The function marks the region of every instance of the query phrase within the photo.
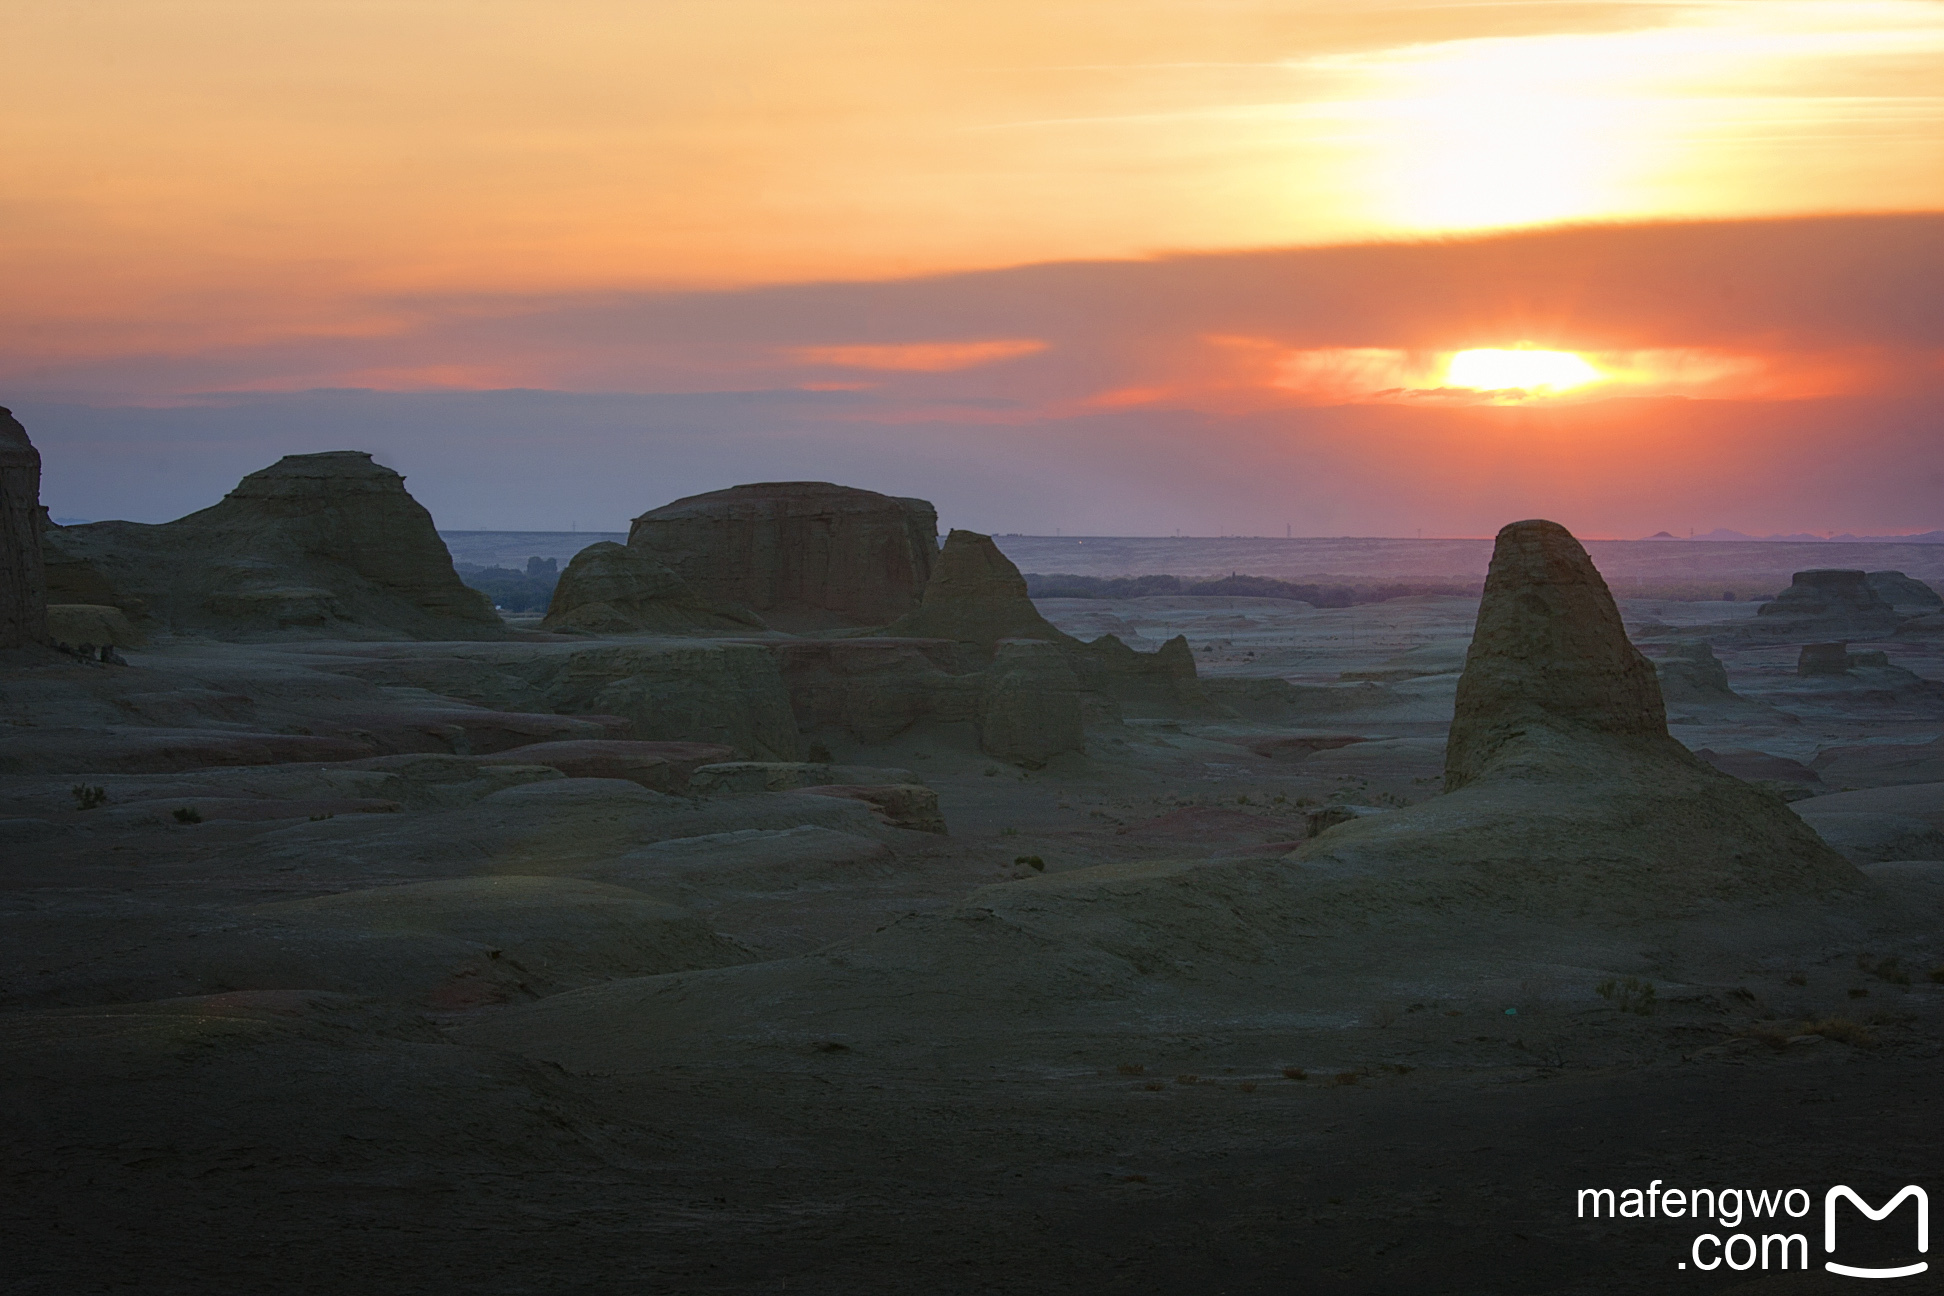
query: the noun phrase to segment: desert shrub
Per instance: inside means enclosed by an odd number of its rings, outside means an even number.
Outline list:
[[[76,784],[69,789],[75,801],[77,810],[88,810],[99,807],[107,802],[108,798],[105,787]]]
[[[829,748],[821,742],[813,742],[808,747],[806,754],[806,760],[811,763],[820,764],[833,764],[834,758]]]
[[[1297,1081],[1307,1080],[1307,1073],[1303,1068],[1294,1066],[1285,1066],[1280,1070],[1284,1078]]]
[[[200,823],[204,820],[199,811],[192,807],[182,807],[173,811],[173,817],[176,822],[184,824],[195,824]]]
[[[1014,861],[1015,865],[1026,866],[1038,871],[1044,871],[1046,866],[1044,860],[1036,855],[1022,855],[1016,857]]]

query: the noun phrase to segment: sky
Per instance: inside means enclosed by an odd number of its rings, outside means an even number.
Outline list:
[[[1589,537],[1696,531],[1897,533],[1944,525],[1944,2],[1410,3],[1177,0],[952,4],[915,0],[387,0],[23,0],[0,11],[0,40],[12,53],[0,138],[9,185],[0,199],[0,392],[42,448],[55,515],[161,521],[213,502],[243,474],[290,452],[372,449],[450,529],[612,529],[671,498],[749,480],[822,479],[933,499],[948,523],[997,533],[1481,535],[1518,516],[1551,516]]]

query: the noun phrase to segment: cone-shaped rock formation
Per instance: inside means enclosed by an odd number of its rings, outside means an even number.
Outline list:
[[[41,469],[40,457],[23,427],[7,409],[0,408],[0,650],[40,644],[48,638],[46,611],[47,599],[42,550],[42,521],[38,493]]]
[[[1654,667],[1628,640],[1610,592],[1583,548],[1563,527],[1540,519],[1511,523],[1498,534],[1473,637],[1459,685],[1446,759],[1445,790],[1456,791],[1483,772],[1507,743],[1541,727],[1620,736],[1666,736],[1665,711]]]
[[[913,609],[929,578],[937,552],[935,511],[930,503],[822,482],[752,483],[675,501],[635,518],[627,542],[668,566],[698,595],[713,603],[751,608],[772,625],[791,630],[881,625]]]
[[[579,630],[594,633],[735,633],[766,629],[761,619],[746,610],[719,606],[699,596],[648,551],[610,542],[599,542],[577,552],[556,585],[543,627],[552,630]]]
[[[1488,896],[1521,912],[1600,909],[1646,915],[1675,913],[1699,901],[1812,895],[1862,887],[1862,877],[1777,799],[1704,763],[1668,734],[1655,670],[1628,641],[1610,594],[1576,539],[1554,523],[1527,520],[1500,531],[1456,705],[1446,763],[1447,794],[1398,812],[1352,821],[1309,842],[1301,857],[1364,869],[1401,870],[1458,893]]]

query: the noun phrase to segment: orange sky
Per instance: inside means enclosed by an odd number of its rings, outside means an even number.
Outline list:
[[[1944,208],[1944,5],[1933,3],[1269,3],[1250,0],[928,3],[921,0],[276,0],[27,0],[0,13],[10,70],[5,119],[11,341],[41,355],[406,329],[401,293],[526,293],[888,276],[1048,260],[1303,243],[1560,220]]]
[[[1918,289],[1935,270],[1934,226],[1881,226],[1854,267],[1841,234],[1780,247],[1765,222],[1798,214],[1944,211],[1944,4],[1934,0],[1350,3],[1243,0],[656,0],[32,0],[0,8],[10,90],[0,108],[9,194],[0,206],[9,308],[0,315],[0,396],[106,405],[176,404],[210,391],[543,389],[645,393],[772,389],[872,397],[850,416],[880,423],[950,417],[1009,423],[1173,410],[1228,417],[1338,404],[1471,402],[1439,387],[1452,351],[1528,344],[1582,352],[1611,378],[1560,403],[1628,396],[1763,402],[1926,392],[1940,370],[1935,322]],[[1627,227],[1700,218],[1730,222],[1721,247],[1438,240],[1580,222]],[[1347,259],[1342,279],[1328,245],[1426,241],[1428,261]],[[1284,299],[1262,301],[1255,249],[1326,248],[1283,269]],[[1888,315],[1858,308],[1848,284],[1859,275],[1899,299]]]

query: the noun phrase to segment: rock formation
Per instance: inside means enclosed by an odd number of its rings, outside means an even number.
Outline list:
[[[1677,693],[1709,698],[1734,698],[1725,667],[1716,656],[1710,644],[1703,640],[1685,640],[1671,646],[1666,657],[1654,664],[1664,699],[1670,700]]]
[[[542,628],[550,630],[575,630],[593,633],[744,633],[767,628],[759,617],[745,609],[714,604],[698,596],[672,571],[646,550],[602,541],[577,552],[556,585]]]
[[[881,631],[887,637],[948,639],[957,644],[969,664],[991,663],[1001,640],[1034,639],[1076,649],[1081,643],[1057,629],[1040,614],[1030,597],[1024,577],[988,536],[954,528],[948,536],[918,607]]]
[[[1016,566],[984,535],[956,529],[950,533],[919,608],[885,629],[882,635],[949,640],[956,646],[962,663],[969,667],[994,663],[1006,641],[1037,641],[1052,645],[1064,656],[1080,690],[1093,698],[1086,712],[1093,719],[1119,718],[1121,707],[1149,717],[1169,718],[1210,712],[1216,709],[1199,684],[1193,654],[1185,638],[1178,636],[1154,653],[1137,653],[1112,634],[1085,643],[1057,629],[1039,613]]]
[[[1890,604],[1898,613],[1906,615],[1922,615],[1944,611],[1944,598],[1928,585],[1899,571],[1879,571],[1867,573],[1866,580],[1870,588],[1886,603]]]
[[[86,599],[150,617],[174,632],[238,639],[287,632],[353,638],[481,639],[505,633],[485,596],[461,583],[429,513],[406,492],[401,475],[371,461],[370,454],[343,451],[285,457],[273,466],[249,475],[218,504],[165,525],[107,522],[54,530],[47,537],[70,581],[99,583],[96,598]]]
[[[1758,609],[1758,628],[1787,633],[1810,633],[1866,639],[1893,632],[1899,620],[1896,611],[1879,594],[1862,571],[1823,569],[1795,572],[1791,586]]]
[[[1816,894],[1860,887],[1861,877],[1773,797],[1704,763],[1667,734],[1660,690],[1652,667],[1627,639],[1610,593],[1580,545],[1565,529],[1547,521],[1508,525],[1498,536],[1465,672],[1459,683],[1446,760],[1446,795],[1407,809],[1333,828],[1305,847],[1301,858],[1353,868],[1404,868],[1528,913],[1596,904],[1610,913],[1671,914],[1703,900]]]
[[[8,409],[0,408],[0,650],[38,645],[48,638],[46,619],[47,594],[42,553],[42,516],[39,502],[40,458],[25,430]]]
[[[1541,730],[1636,738],[1666,737],[1664,706],[1654,668],[1628,639],[1609,590],[1578,542],[1558,524],[1536,520],[1511,524],[1499,532],[1465,668],[1459,682],[1446,759],[1445,791],[1457,791],[1494,765],[1504,748]]]
[[[1798,655],[1797,674],[1802,677],[1825,676],[1843,676],[1849,668],[1849,656],[1846,642],[1808,644],[1803,646]]]
[[[789,630],[881,625],[913,610],[931,575],[937,553],[935,509],[927,502],[819,482],[755,483],[681,499],[641,515],[633,521],[628,544],[665,564],[699,596],[712,602],[753,609],[772,625]]]
[[[1083,713],[1079,682],[1058,645],[1029,639],[1002,641],[987,679],[979,711],[978,730],[981,749],[988,754],[1028,768],[1040,768],[1056,755],[1084,750]]]

